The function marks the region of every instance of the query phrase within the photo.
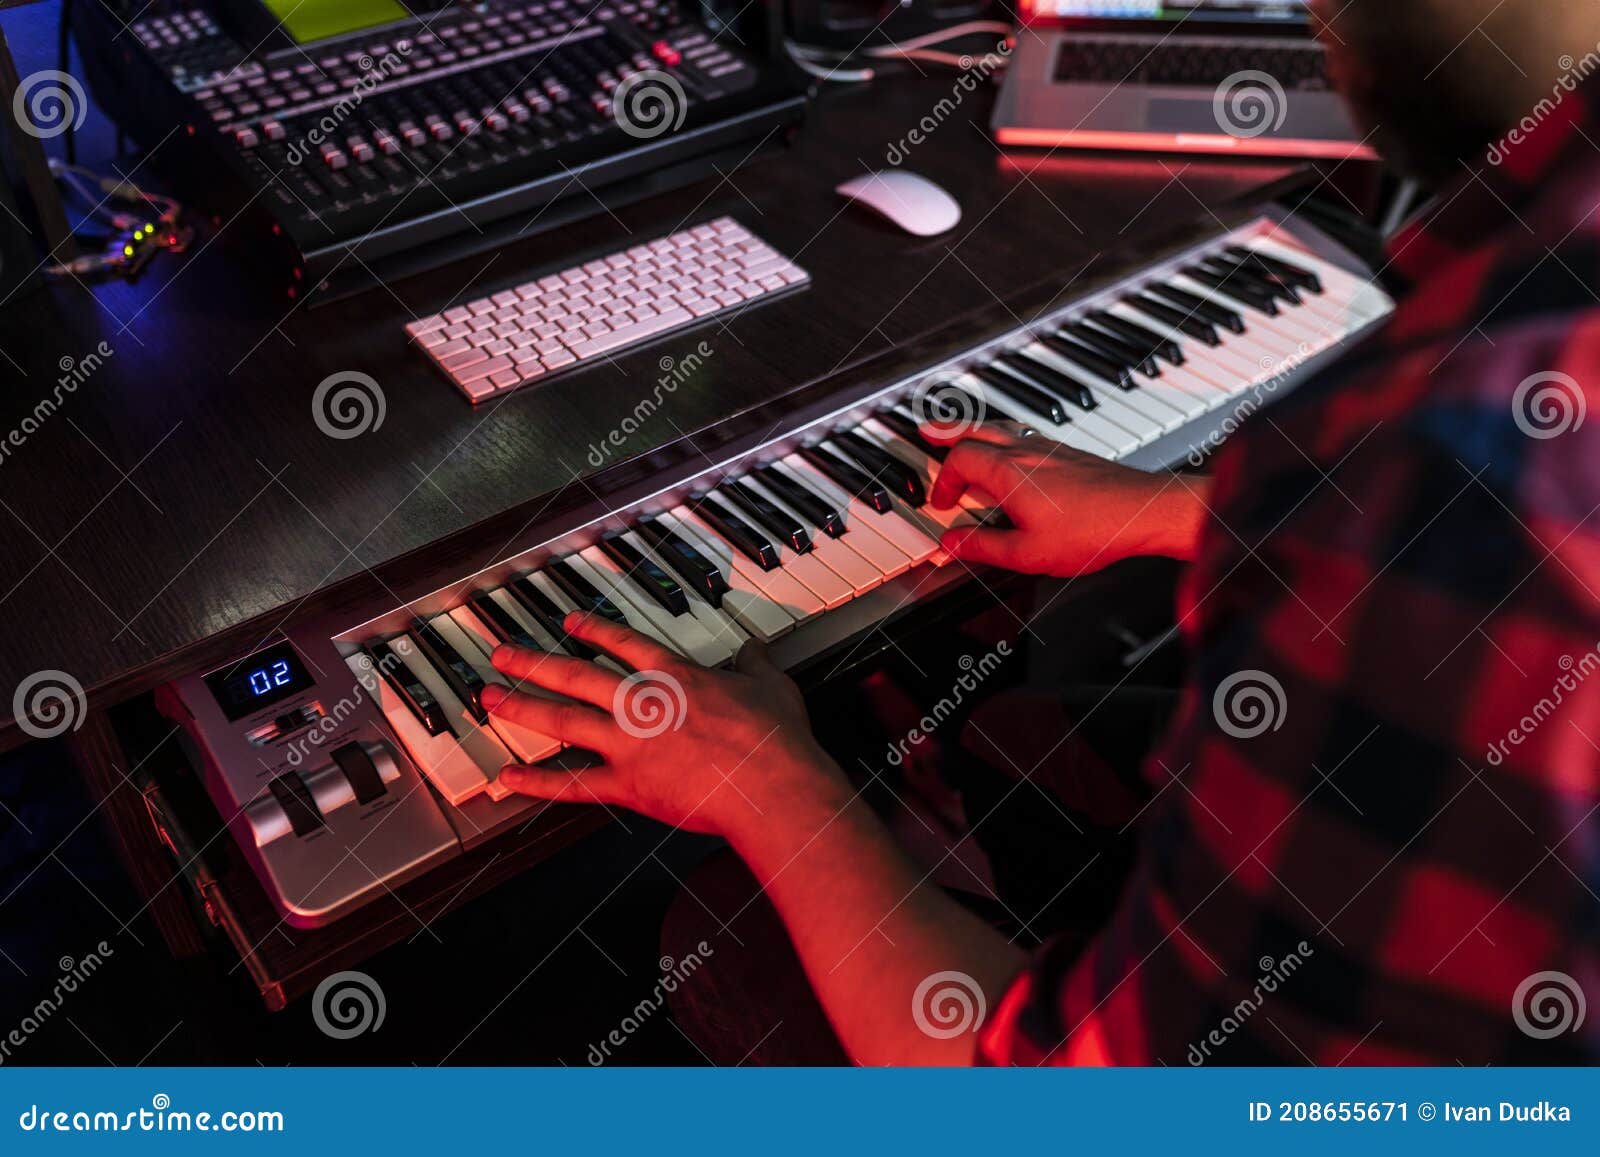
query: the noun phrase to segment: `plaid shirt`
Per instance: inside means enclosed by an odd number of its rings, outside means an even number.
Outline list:
[[[1390,323],[1331,371],[1254,417],[1218,456],[1213,513],[1179,598],[1192,675],[1171,730],[1146,767],[1157,794],[1142,816],[1141,859],[1115,918],[1084,954],[1048,942],[996,1007],[981,1033],[979,1059],[998,1064],[1600,1063],[1600,471],[1600,414],[1582,421],[1600,373],[1600,82],[1571,94],[1497,166],[1471,170],[1394,240],[1390,274],[1409,287]]]

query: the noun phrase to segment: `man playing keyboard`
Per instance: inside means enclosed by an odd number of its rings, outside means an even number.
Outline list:
[[[952,530],[943,545],[958,559],[1065,578],[1141,553],[1190,559],[1177,610],[1192,662],[1175,721],[1149,762],[1138,861],[1112,918],[1087,947],[1059,938],[1028,954],[925,878],[813,737],[798,690],[750,644],[731,673],[699,669],[614,623],[574,615],[572,634],[639,671],[665,672],[687,692],[681,728],[639,739],[609,714],[621,676],[587,661],[498,650],[495,666],[572,702],[489,689],[489,710],[599,753],[605,765],[585,772],[508,768],[503,780],[529,796],[617,805],[729,841],[771,901],[845,1055],[863,1064],[1456,1063],[1600,1061],[1600,1016],[1557,1036],[1543,1031],[1528,1001],[1551,982],[1600,998],[1600,683],[1583,679],[1600,665],[1600,430],[1585,418],[1588,389],[1600,379],[1600,149],[1600,84],[1571,69],[1600,43],[1600,11],[1585,0],[1326,0],[1318,3],[1335,79],[1392,161],[1441,190],[1429,209],[1394,239],[1388,272],[1410,287],[1388,328],[1330,373],[1254,418],[1218,455],[1214,482],[1136,472],[995,425],[960,438],[942,465],[934,502],[948,506],[970,488],[996,498],[1015,528]],[[916,1004],[954,984],[974,1011],[952,1032]]]

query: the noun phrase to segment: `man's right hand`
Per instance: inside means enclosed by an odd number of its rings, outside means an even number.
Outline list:
[[[1204,477],[1155,474],[1111,462],[1039,436],[1027,436],[1013,423],[985,423],[957,433],[929,424],[920,429],[929,440],[952,447],[940,469],[929,500],[936,508],[949,508],[971,490],[986,504],[992,499],[1010,519],[1012,529],[962,527],[945,532],[941,545],[956,559],[995,565],[1022,573],[1069,577],[1092,572],[1128,557],[1148,554],[1190,560],[1206,512],[1210,481]]]

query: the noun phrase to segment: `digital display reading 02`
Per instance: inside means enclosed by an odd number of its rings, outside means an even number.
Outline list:
[[[205,682],[229,721],[235,721],[261,708],[277,703],[311,687],[314,683],[291,644],[283,643],[205,677]]]

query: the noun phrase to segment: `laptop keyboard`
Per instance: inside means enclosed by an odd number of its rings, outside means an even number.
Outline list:
[[[1322,50],[1315,45],[1257,44],[1234,42],[1197,43],[1191,40],[1095,38],[1063,39],[1056,59],[1055,80],[1059,83],[1090,83],[1192,86],[1216,86],[1237,73],[1257,70],[1273,77],[1287,90],[1315,90],[1328,88]]]

